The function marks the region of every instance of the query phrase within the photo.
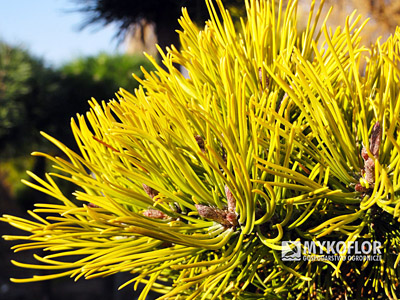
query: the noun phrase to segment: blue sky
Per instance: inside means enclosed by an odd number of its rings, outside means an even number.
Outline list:
[[[117,40],[112,38],[117,31],[116,27],[110,26],[105,28],[100,26],[89,26],[80,32],[79,27],[83,22],[86,16],[84,13],[74,12],[69,12],[77,8],[72,0],[0,0],[0,40],[4,41],[13,45],[20,45],[27,49],[36,56],[44,59],[48,64],[57,66],[69,61],[79,56],[94,55],[102,51],[111,53],[122,50],[118,47]]]

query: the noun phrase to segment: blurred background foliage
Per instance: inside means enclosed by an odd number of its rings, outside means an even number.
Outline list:
[[[56,137],[70,147],[74,147],[73,139],[69,125],[70,118],[79,113],[83,114],[88,108],[87,100],[93,97],[99,100],[107,100],[114,97],[114,93],[121,87],[133,91],[137,86],[137,82],[132,78],[131,73],[141,75],[140,66],[151,69],[151,64],[141,55],[130,55],[120,54],[112,55],[103,53],[92,57],[80,57],[58,68],[47,67],[44,61],[33,56],[25,49],[0,42],[0,183],[10,199],[16,199],[24,208],[30,208],[36,199],[30,194],[32,190],[20,184],[20,179],[25,177],[25,170],[30,169],[42,175],[47,168],[45,163],[42,159],[30,157],[29,153],[35,150],[54,153],[55,149],[40,135],[40,130]]]
[[[147,35],[146,30],[150,25],[154,33],[158,43],[162,49],[173,44],[177,47],[179,46],[179,38],[175,31],[180,28],[178,20],[181,15],[182,6],[186,8],[192,20],[197,23],[200,27],[204,27],[204,21],[208,19],[208,12],[205,0],[169,0],[162,2],[158,0],[133,0],[129,1],[123,0],[70,0],[76,4],[77,10],[82,12],[85,18],[81,25],[82,28],[95,25],[106,26],[112,23],[117,25],[118,29],[115,36],[122,40],[131,34],[135,35],[137,32],[135,43],[142,43],[147,44],[151,49],[145,49],[152,54],[157,54],[153,45],[146,43]],[[223,0],[225,8],[229,10],[235,20],[244,15],[245,7],[245,0]]]

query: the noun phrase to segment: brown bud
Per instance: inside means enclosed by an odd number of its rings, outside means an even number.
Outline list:
[[[89,202],[87,206],[91,208],[99,208],[101,207],[97,205],[90,202],[90,204]]]
[[[375,183],[375,163],[373,159],[372,158],[368,158],[365,162],[364,164],[365,180],[371,185]]]
[[[361,155],[364,161],[364,167],[362,171],[366,181],[372,186],[374,185],[375,181],[375,163],[374,159],[378,159],[379,155],[379,149],[382,137],[382,133],[379,121],[377,121],[372,129],[369,141],[370,146],[370,150],[374,158],[373,158],[369,157],[366,147],[364,145],[361,151]],[[357,185],[356,190],[357,192]]]
[[[226,220],[226,212],[217,208],[212,207],[200,204],[196,204],[195,206],[200,216],[207,219],[210,219],[227,227],[230,223]]]
[[[202,152],[205,152],[205,144],[203,139],[200,135],[196,135],[195,138],[196,141],[198,145]]]
[[[237,217],[236,213],[234,213],[228,212],[226,216],[226,220],[233,226],[236,227],[238,224]]]
[[[362,193],[368,192],[366,191],[368,190],[364,187],[359,183],[358,182],[355,186],[355,191]]]
[[[366,149],[364,145],[361,151],[361,155],[364,160],[364,161],[368,160],[369,157]]]
[[[226,227],[238,226],[237,225],[237,217],[235,213],[231,213],[224,210],[200,204],[196,204],[195,206],[200,216],[207,219],[210,219]]]
[[[145,184],[142,184],[144,190],[148,196],[152,199],[160,193],[154,189],[150,187]]]
[[[371,152],[375,158],[378,158],[379,154],[379,149],[381,141],[382,135],[380,124],[379,122],[376,122],[371,132],[370,139],[369,138],[370,150]],[[361,154],[363,159],[366,161],[370,158],[369,157],[365,146],[363,146]]]
[[[149,209],[145,211],[144,210],[143,214],[146,218],[147,217],[154,219],[166,219],[169,217],[166,214],[158,210],[154,209]]]
[[[269,79],[266,75],[265,81],[266,82],[264,82],[262,74],[262,69],[260,66],[258,70],[259,80],[263,88],[269,88],[269,83],[270,85]]]
[[[375,158],[378,158],[379,154],[379,149],[382,137],[382,133],[379,121],[377,121],[374,126],[371,132],[370,141],[370,149]]]
[[[225,193],[227,201],[228,212],[233,213],[235,213],[236,207],[236,201],[232,193],[228,187],[229,186],[225,185]]]

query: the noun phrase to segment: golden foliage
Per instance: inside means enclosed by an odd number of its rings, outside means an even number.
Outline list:
[[[211,299],[222,298],[276,299],[329,298],[361,296],[368,290],[395,298],[399,275],[398,258],[400,236],[398,224],[400,216],[400,172],[399,29],[384,43],[377,42],[371,49],[359,45],[365,23],[354,14],[347,17],[342,29],[330,30],[321,16],[322,6],[316,7],[312,1],[305,31],[297,32],[297,1],[289,1],[286,11],[272,1],[246,0],[247,14],[238,31],[220,0],[215,7],[212,1],[207,1],[211,18],[200,31],[183,9],[180,35],[182,50],[170,49],[165,53],[160,49],[167,71],[149,57],[157,69],[142,80],[134,76],[142,84],[133,95],[122,89],[116,95],[116,100],[99,103],[93,99],[89,113],[72,120],[71,126],[81,153],[75,153],[53,137],[43,135],[66,153],[67,159],[34,153],[52,160],[56,168],[66,174],[46,174],[46,181],[30,173],[35,182],[27,184],[59,200],[59,204],[37,204],[31,220],[5,215],[1,220],[30,233],[30,236],[4,236],[9,240],[27,240],[13,247],[17,251],[28,249],[43,249],[50,254],[35,258],[41,263],[36,265],[14,262],[17,266],[53,270],[55,274],[13,281],[23,282],[70,276],[76,279],[111,275],[120,272],[131,272],[135,277],[127,283],[146,283],[139,299],[144,299],[150,289],[163,293],[160,299]],[[281,241],[382,241],[382,260],[357,262],[337,261],[282,261],[279,251],[284,250]],[[54,180],[55,176],[73,182],[78,187],[73,200],[63,194]],[[175,66],[185,66],[190,77],[185,78]],[[364,70],[359,71],[362,60],[368,61]],[[367,286],[357,290],[355,281]],[[64,260],[77,255],[76,261]],[[320,36],[325,40],[318,46]]]

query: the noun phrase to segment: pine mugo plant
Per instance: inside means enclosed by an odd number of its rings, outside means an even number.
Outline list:
[[[53,137],[42,134],[65,153],[66,158],[52,157],[43,153],[32,153],[52,160],[59,172],[46,174],[45,180],[29,172],[34,181],[26,184],[57,199],[57,204],[36,204],[35,210],[28,212],[33,219],[4,215],[1,220],[30,234],[26,236],[3,236],[7,240],[20,240],[13,250],[44,249],[45,256],[35,255],[38,265],[12,261],[18,267],[50,270],[53,274],[24,279],[11,279],[15,282],[27,282],[69,276],[77,280],[130,272],[133,279],[122,285],[145,283],[139,299],[144,299],[150,290],[161,293],[160,299],[375,299],[379,297],[399,299],[400,203],[400,109],[399,70],[400,29],[385,42],[378,41],[369,48],[359,45],[365,23],[353,13],[346,19],[342,28],[326,28],[326,18],[321,17],[322,7],[312,2],[306,28],[300,32],[297,28],[297,1],[289,1],[285,8],[283,2],[246,0],[246,16],[236,26],[220,0],[208,4],[210,19],[200,31],[183,8],[179,32],[182,48],[159,49],[163,59],[163,68],[149,56],[157,71],[146,73],[144,81],[134,75],[141,85],[131,94],[121,88],[114,100],[100,103],[93,99],[89,113],[71,120],[71,125],[80,153],[75,153]],[[299,246],[304,256],[311,241],[323,251],[308,257],[313,259],[285,260],[283,254]],[[57,187],[56,178],[73,182],[77,187],[74,197],[68,197]],[[365,246],[362,260],[352,259],[351,247],[345,246],[356,242]],[[341,245],[340,251],[326,260],[332,249],[324,246],[329,242]],[[364,251],[367,244],[376,246],[377,255]],[[188,79],[182,75],[177,66],[188,69]]]

